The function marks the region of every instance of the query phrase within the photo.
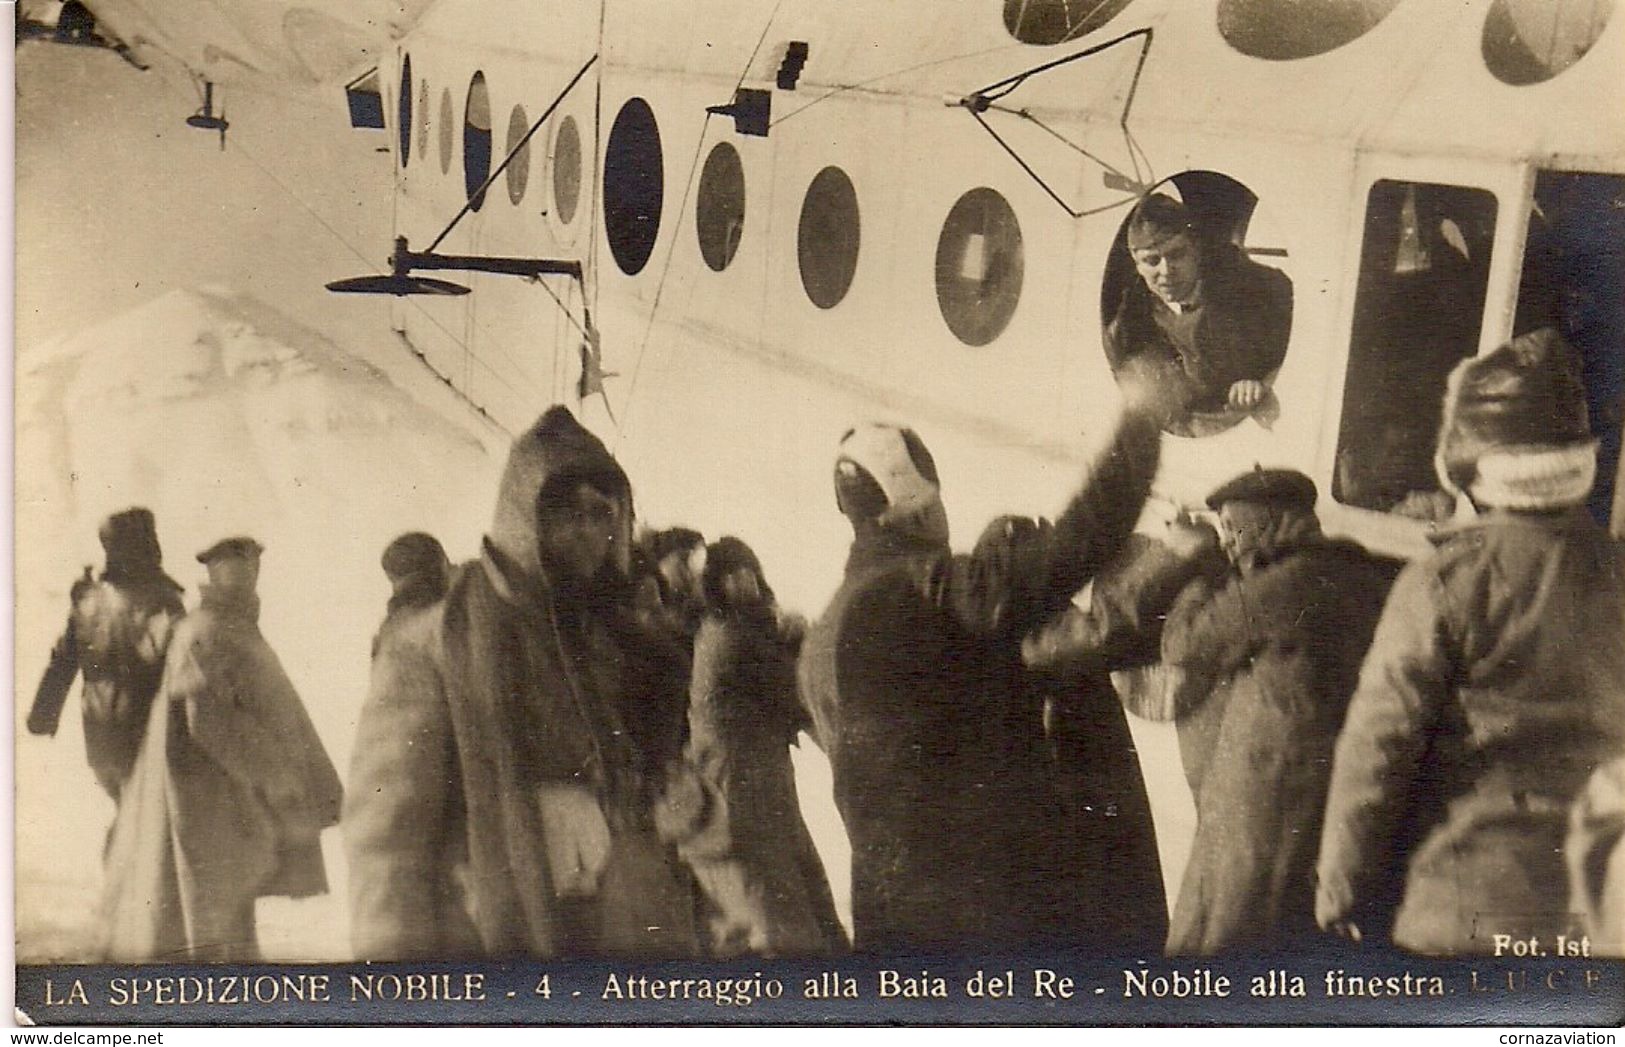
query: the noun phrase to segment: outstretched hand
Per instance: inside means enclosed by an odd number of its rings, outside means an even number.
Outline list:
[[[1163,541],[1174,553],[1183,559],[1193,559],[1206,554],[1217,553],[1221,547],[1218,533],[1211,525],[1182,513],[1169,523]]]
[[[1160,428],[1172,421],[1181,408],[1169,400],[1169,393],[1151,365],[1137,357],[1129,360],[1115,373],[1124,415],[1155,421]]]

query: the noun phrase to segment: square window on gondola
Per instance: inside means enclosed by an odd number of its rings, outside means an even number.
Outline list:
[[[1436,521],[1450,517],[1455,503],[1434,474],[1433,457],[1448,376],[1457,363],[1477,352],[1483,319],[1497,209],[1495,194],[1483,189],[1381,179],[1369,191],[1333,488],[1334,497],[1345,505]]]

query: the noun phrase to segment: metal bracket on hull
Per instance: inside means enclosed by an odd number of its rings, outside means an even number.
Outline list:
[[[962,97],[945,99],[945,104],[964,108],[995,141],[1039,186],[1050,198],[1074,219],[1118,207],[1144,194],[1152,180],[1139,170],[1139,150],[1127,125],[1138,85],[1153,38],[1153,28],[1145,27],[1005,78]],[[1130,86],[1118,122],[1126,141],[1134,172],[1124,172],[1067,139],[1026,110],[997,104],[1032,77],[1097,54],[1137,38],[1140,42],[1140,51]],[[984,115],[990,111],[1012,115],[1031,123],[1102,168],[1106,188],[1125,193],[1129,199],[1090,209],[1077,210],[1065,201],[1026,160],[988,122]]]
[[[391,272],[387,275],[372,275],[329,282],[325,285],[331,292],[357,294],[388,294],[400,297],[419,295],[454,296],[470,294],[470,287],[449,281],[416,275],[417,271],[455,270],[518,276],[534,280],[547,276],[567,276],[585,291],[583,266],[578,260],[570,259],[441,254],[433,251],[412,251],[406,237],[397,237],[390,260]],[[613,420],[604,380],[617,375],[604,370],[600,334],[584,304],[582,322],[577,324],[582,333],[580,348],[581,371],[577,386],[577,399],[582,400],[595,393],[601,396]],[[566,309],[556,296],[552,296],[561,309]]]
[[[572,259],[440,254],[432,251],[412,251],[405,236],[395,239],[395,250],[390,258],[391,272],[388,276],[371,276],[333,281],[325,286],[336,293],[385,293],[401,296],[416,294],[466,294],[471,289],[452,282],[414,276],[416,270],[459,270],[536,278],[546,275],[564,275],[579,282],[583,281],[583,268],[579,261]]]
[[[582,370],[578,386],[578,399],[597,391],[609,405],[603,382],[614,374],[603,370],[599,335],[585,302],[586,288],[583,264],[575,259],[448,254],[436,253],[436,249],[504,171],[599,59],[596,53],[586,61],[501,161],[424,251],[412,251],[405,236],[397,236],[389,261],[391,273],[335,280],[324,285],[331,292],[353,294],[387,294],[399,297],[424,295],[455,296],[470,294],[471,288],[455,282],[417,275],[419,271],[453,270],[518,276],[538,281],[542,276],[567,276],[581,288],[584,300],[582,321],[578,323],[556,296],[552,296],[566,316],[582,331],[583,339],[580,349]]]
[[[224,105],[217,115],[213,109],[214,93],[214,85],[212,81],[205,80],[203,85],[204,89],[203,104],[195,113],[185,119],[186,124],[194,128],[218,131],[221,151],[225,150],[226,134],[230,126],[225,116]]]

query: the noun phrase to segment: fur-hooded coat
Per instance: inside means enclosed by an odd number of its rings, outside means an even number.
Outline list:
[[[590,585],[564,586],[544,567],[538,543],[536,505],[583,482],[626,500],[630,526],[630,484],[607,450],[562,407],[554,407],[515,442],[503,477],[493,524],[480,558],[459,573],[443,603],[432,609],[419,640],[380,650],[356,745],[344,835],[350,860],[352,941],[360,958],[384,959],[470,953],[495,956],[688,955],[694,951],[692,887],[654,831],[652,809],[664,763],[681,752],[685,702],[683,658],[637,632],[624,580],[607,573]]]

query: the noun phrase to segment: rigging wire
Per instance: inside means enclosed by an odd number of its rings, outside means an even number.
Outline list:
[[[598,267],[600,256],[599,238],[594,232],[601,224],[602,195],[601,178],[597,177],[597,158],[602,155],[603,76],[601,71],[594,81],[592,161],[587,164],[588,206],[586,218],[587,253],[583,270],[582,285],[583,309],[602,314],[599,308],[601,303],[601,283],[598,278]],[[597,46],[597,54],[605,54],[608,0],[600,0]],[[556,352],[555,357],[561,372],[559,384],[561,403],[567,383],[563,375],[568,374],[568,368],[558,359],[561,354]],[[591,287],[586,286],[589,276],[592,281]],[[608,405],[607,392],[603,398]]]
[[[837,86],[804,105],[769,122],[769,129],[776,127],[837,95],[871,86],[876,83],[923,69],[1027,46],[1019,43],[1005,44],[931,60],[904,67],[896,68],[855,83]]]
[[[426,252],[432,254],[463,218],[474,209],[476,201],[483,199],[484,194],[509,165],[520,150],[524,148],[539,129],[551,116],[572,90],[599,58],[599,54],[595,53],[583,65],[531,126],[524,136],[512,147],[499,165],[491,172],[478,189],[469,195],[463,206],[427,247]]]
[[[1067,138],[1033,115],[1026,109],[1013,109],[1005,106],[991,105],[987,109],[1019,117],[1033,124],[1043,131],[1108,172],[1123,178],[1129,177],[1118,168],[1103,158],[1097,156]]]
[[[678,237],[674,231],[668,250],[639,346],[630,375],[623,409],[627,420],[618,427],[616,443],[618,447],[631,423],[633,403],[651,335],[675,254]],[[707,113],[700,130],[681,201],[673,224],[681,222],[699,165],[699,158],[703,149],[712,114]]]
[[[337,242],[353,254],[376,274],[382,274],[381,267],[320,214],[317,210],[303,199],[245,146],[240,136],[235,142],[235,152],[243,156],[284,194],[311,217]],[[477,363],[510,392],[516,395],[523,395],[523,390],[519,389],[492,365],[479,358],[465,338],[460,337],[420,304],[414,301],[407,302],[465,353],[465,357]],[[499,339],[495,337],[482,323],[475,326],[485,335],[489,343],[522,378],[525,372]],[[532,393],[544,393],[540,386],[527,381]],[[459,390],[459,394],[473,404],[466,394]],[[483,408],[479,408],[482,414],[488,414]]]
[[[1070,0],[1066,4],[1067,8],[1069,29],[1067,33],[1058,43],[1064,44],[1073,41],[1096,14],[1103,8],[1107,7],[1114,0],[1100,0],[1081,17],[1075,24],[1071,22],[1070,7]]]
[[[622,405],[627,421],[617,426],[616,445],[617,449],[631,424],[634,399],[649,343],[675,253],[678,235],[674,232],[650,308],[649,314],[629,378],[627,392]],[[684,192],[674,217],[674,227],[681,224],[694,183],[713,113],[707,111],[701,126],[685,183]],[[756,43],[743,65],[734,90],[736,95],[756,60],[781,7],[784,0],[778,0],[765,23]]]
[[[552,290],[541,276],[531,277],[531,281],[541,287],[554,302],[563,314],[565,319],[584,337],[588,336],[587,328],[581,322],[577,320],[560,297]]]
[[[1146,177],[1141,167],[1142,152],[1129,128],[1129,118],[1153,38],[1153,29],[1147,26],[1012,75],[971,93],[959,103],[994,140],[1048,196],[1072,218],[1077,219],[1117,208],[1133,201],[1133,196],[1094,208],[1079,211],[1065,201],[1016,149],[984,118],[983,112],[992,110],[1008,114],[1032,123],[1120,179],[1125,178],[1122,171],[1069,140],[1032,115],[1028,110],[996,105],[997,101],[1008,96],[1034,76],[1097,54],[1133,39],[1141,41],[1134,71],[1118,122],[1124,136],[1130,162],[1134,169],[1133,186],[1144,186]]]
[[[971,98],[987,101],[1003,98],[1034,76],[1103,52],[1132,39],[1142,39],[1140,56],[1120,120],[1126,122],[1133,102],[1143,64],[1153,38],[1153,27],[1145,26],[1075,52],[1030,68],[988,85],[972,93]]]
[[[1078,219],[1118,208],[1134,202],[1135,197],[1127,196],[1107,204],[1082,210],[1075,209],[1062,198],[1011,145],[988,124],[981,114],[972,110],[971,115],[995,141],[1047,195],[1073,219]]]
[[[783,0],[777,0],[748,59],[744,64],[735,85],[735,94],[739,90],[747,76],[761,49],[783,3]]]

